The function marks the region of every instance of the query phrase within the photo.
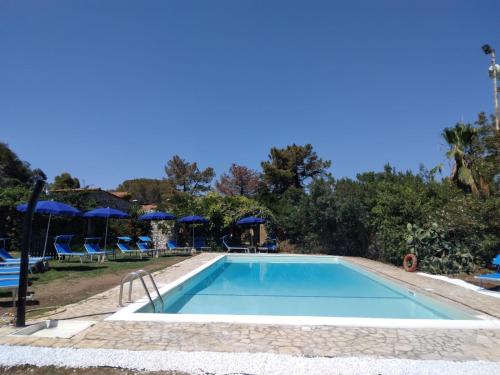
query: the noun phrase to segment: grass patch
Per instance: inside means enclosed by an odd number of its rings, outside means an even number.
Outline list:
[[[119,254],[116,259],[111,258],[102,263],[85,261],[82,265],[77,258],[70,261],[59,262],[55,259],[49,262],[51,269],[43,273],[29,274],[30,285],[29,290],[34,292],[35,310],[51,309],[81,300],[119,285],[121,279],[126,273],[140,269],[144,269],[150,272],[161,270],[180,262],[190,257],[192,255],[165,255],[158,258],[150,257],[141,259],[137,257],[126,256]],[[0,291],[0,313],[9,310],[12,305],[9,291]],[[33,313],[40,314],[40,310]]]
[[[99,263],[95,261],[91,263],[87,261],[82,264],[76,259],[69,261],[61,261],[53,260],[49,261],[50,266],[50,270],[43,273],[37,273],[29,276],[36,284],[44,284],[56,280],[63,279],[93,278],[104,274],[117,273],[123,273],[123,271],[145,268],[152,272],[162,269],[171,264],[171,259],[174,256],[161,256],[158,258],[153,258],[149,257],[141,259],[128,256],[117,255],[116,259],[110,258],[103,263]],[[184,255],[186,259],[190,255]]]

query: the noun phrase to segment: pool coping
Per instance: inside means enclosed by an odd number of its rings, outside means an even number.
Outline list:
[[[141,313],[135,312],[149,304],[149,300],[145,297],[127,305],[104,320],[113,321],[157,322],[174,323],[225,323],[275,325],[359,327],[389,328],[458,329],[500,329],[500,319],[485,314],[466,307],[455,301],[446,301],[446,303],[475,315],[477,320],[414,319],[374,318],[346,317],[291,316],[248,315],[200,314],[175,314]],[[172,282],[159,288],[160,295],[164,295],[228,255],[226,252],[178,278]],[[365,270],[374,274],[378,277],[407,288],[403,281],[393,279],[369,269]],[[257,256],[268,257],[303,257],[308,255],[300,254],[260,254]],[[358,268],[359,264],[353,264],[344,258],[327,255],[315,255],[315,258],[323,258],[341,260]],[[424,290],[418,290],[421,293],[442,302],[440,296]],[[248,256],[248,254],[231,254],[231,256]]]

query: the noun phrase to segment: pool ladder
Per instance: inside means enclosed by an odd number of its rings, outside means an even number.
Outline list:
[[[148,276],[156,292],[159,301],[161,305],[161,313],[164,309],[164,303],[163,299],[151,274],[147,271],[141,269],[127,274],[121,280],[119,298],[119,306],[124,307],[122,301],[124,284],[129,282],[128,303],[131,303],[133,280],[139,279],[143,286],[154,312],[156,313],[156,306],[153,300],[146,284],[143,277]]]

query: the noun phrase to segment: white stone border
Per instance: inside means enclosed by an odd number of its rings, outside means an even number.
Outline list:
[[[450,277],[443,275],[434,275],[422,272],[417,273],[422,276],[431,278],[446,282],[472,291],[495,298],[500,298],[500,292],[492,291],[479,286],[473,284],[461,279],[450,278]]]
[[[67,367],[75,368],[106,367],[120,368],[141,371],[179,371],[191,374],[211,374],[215,375],[232,374],[275,375],[327,375],[375,374],[394,375],[414,375],[435,374],[448,375],[489,374],[500,373],[500,362],[476,361],[416,360],[389,358],[357,357],[336,357],[332,358],[318,357],[308,358],[281,354],[259,353],[184,352],[180,351],[140,351],[109,349],[92,349],[58,348],[0,345],[0,366],[9,367],[24,365]]]
[[[118,311],[106,319],[110,321],[139,321],[173,323],[226,323],[249,324],[285,325],[304,326],[317,326],[321,325],[334,326],[358,327],[393,328],[405,328],[416,329],[420,328],[443,329],[500,329],[500,320],[486,315],[476,315],[477,320],[416,319],[361,318],[341,317],[295,316],[242,315],[204,314],[175,314],[153,313],[138,313],[137,311],[149,304],[149,300],[144,297]],[[228,254],[223,254],[209,261],[172,282],[159,288],[160,295],[164,295],[225,257]],[[260,254],[257,256],[268,257],[303,257],[306,255],[292,254]],[[336,261],[338,258],[331,256],[318,256]],[[249,254],[229,254],[233,256],[245,257]],[[375,275],[385,280],[383,276],[376,274]],[[350,264],[347,260],[343,260]]]

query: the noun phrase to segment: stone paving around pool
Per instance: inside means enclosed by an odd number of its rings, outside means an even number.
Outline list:
[[[118,287],[60,309],[39,319],[75,319],[96,321],[95,325],[69,339],[9,336],[15,329],[9,326],[0,327],[0,344],[11,345],[27,345],[42,347],[102,348],[140,350],[162,350],[270,353],[289,354],[299,356],[321,356],[328,357],[363,356],[385,358],[416,359],[473,360],[500,361],[500,330],[446,329],[402,329],[323,326],[299,326],[214,323],[176,323],[109,321],[103,320],[118,310]],[[425,289],[432,289],[432,294],[491,316],[500,317],[500,300],[465,289],[445,282],[406,272],[396,267],[361,258],[345,258],[354,263],[426,294]],[[159,285],[164,285],[197,268],[221,254],[219,253],[203,253],[154,274]],[[142,297],[143,293],[136,282],[134,299]]]

